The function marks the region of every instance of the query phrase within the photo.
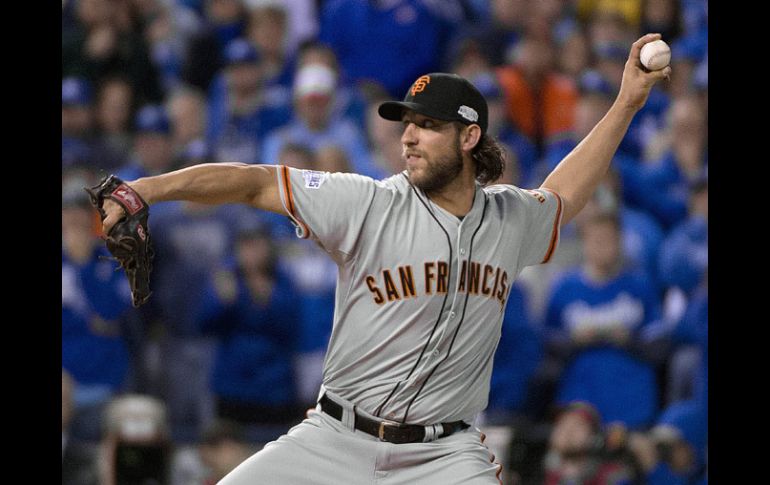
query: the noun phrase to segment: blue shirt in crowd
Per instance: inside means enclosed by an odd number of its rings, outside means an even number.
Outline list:
[[[527,398],[529,384],[543,357],[542,338],[531,319],[528,309],[526,295],[520,284],[516,283],[511,288],[502,324],[501,336],[495,355],[491,379],[489,400],[487,410],[492,411],[501,410],[509,412],[522,412]]]
[[[628,159],[622,159],[617,165],[622,180],[624,197],[628,204],[654,216],[664,229],[668,230],[684,220],[687,216],[690,181],[678,166],[673,152],[667,152],[662,159],[651,165],[644,165]]]
[[[660,246],[658,263],[661,282],[667,286],[677,286],[687,293],[693,291],[702,280],[708,267],[708,222],[705,217],[694,215],[672,229]]]
[[[658,390],[654,366],[633,355],[624,348],[608,343],[594,343],[578,350],[566,364],[558,386],[556,400],[560,405],[579,400],[587,401],[596,407],[605,423],[620,421],[630,428],[642,428],[652,423],[658,408]],[[624,271],[607,281],[600,283],[591,281],[582,269],[566,273],[553,287],[548,302],[545,322],[551,338],[557,333],[570,333],[576,328],[583,326],[605,329],[621,326],[630,332],[630,340],[636,339],[643,328],[659,317],[658,296],[653,283],[644,274]]]
[[[655,219],[646,213],[623,205],[620,209],[621,224],[623,236],[622,241],[624,258],[627,264],[648,274],[658,284],[658,261],[659,249],[664,237],[663,230]]]
[[[708,292],[708,287],[704,284],[695,289],[682,318],[675,327],[672,336],[672,340],[675,345],[688,344],[694,344],[700,349],[701,353],[700,363],[694,384],[693,398],[701,404],[707,412],[708,408]]]
[[[151,309],[159,312],[169,334],[179,337],[192,337],[199,335],[197,305],[208,279],[208,274],[230,255],[234,253],[233,245],[237,233],[245,227],[259,226],[263,213],[247,206],[234,204],[188,208],[184,202],[168,202],[165,208],[155,211],[149,221],[155,252],[154,266],[151,283],[154,293],[149,303],[158,306]]]
[[[131,298],[127,280],[123,271],[116,271],[117,264],[105,259],[111,256],[103,245],[98,245],[94,250],[90,259],[84,265],[73,262],[62,250],[62,367],[69,371],[77,382],[84,385],[104,385],[117,392],[123,384],[129,367],[129,352],[123,337],[120,319],[131,306]]]
[[[347,77],[354,81],[369,80],[380,82],[392,96],[400,99],[419,75],[440,70],[445,47],[459,26],[463,11],[455,1],[430,2],[422,0],[369,1],[351,0],[333,0],[324,4],[321,11],[319,39],[330,46],[336,53],[342,69]]]
[[[231,102],[227,92],[225,77],[221,74],[213,80],[208,103],[206,134],[206,138],[214,153],[216,161],[240,162],[245,163],[269,163],[261,152],[261,145],[270,132],[288,123],[292,116],[291,93],[287,88],[280,86],[266,87],[249,113],[234,114],[230,106]]]
[[[272,292],[268,301],[264,303],[256,301],[242,276],[238,275],[236,295],[232,302],[227,302],[217,293],[213,281],[209,283],[202,297],[198,312],[202,331],[219,336],[219,343],[211,378],[212,390],[217,396],[246,403],[268,406],[292,405],[295,400],[293,361],[300,329],[300,312],[297,302],[297,295],[292,282],[287,276],[279,272],[276,276]]]

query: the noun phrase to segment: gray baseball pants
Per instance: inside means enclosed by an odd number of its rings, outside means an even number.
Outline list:
[[[483,443],[484,436],[477,428],[471,427],[431,442],[396,444],[381,441],[377,438],[354,428],[352,406],[349,402],[333,397],[344,409],[342,422],[318,410],[310,411],[307,418],[275,441],[268,443],[263,449],[246,460],[220,481],[219,485],[405,485],[461,485],[501,485],[501,465],[494,462],[494,455]]]

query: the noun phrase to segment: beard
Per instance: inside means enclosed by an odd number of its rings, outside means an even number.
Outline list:
[[[420,177],[407,167],[409,178],[413,185],[427,193],[440,191],[457,178],[463,168],[463,164],[462,153],[458,136],[456,137],[453,149],[453,153],[438,155],[435,160],[422,156],[426,165]]]

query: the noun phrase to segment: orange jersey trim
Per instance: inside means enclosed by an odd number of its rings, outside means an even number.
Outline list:
[[[562,206],[562,201],[560,196],[555,192],[549,189],[543,188],[540,190],[545,190],[551,193],[556,197],[557,201],[557,211],[556,213],[552,231],[552,235],[549,247],[547,252],[543,260],[540,264],[547,263],[550,259],[555,249],[559,234],[559,226],[561,218]]]
[[[309,231],[307,227],[298,217],[296,213],[290,179],[289,170],[287,166],[280,166],[280,171],[283,182],[284,197],[287,206],[286,208],[291,218],[300,225],[303,231],[302,239],[309,238]]]

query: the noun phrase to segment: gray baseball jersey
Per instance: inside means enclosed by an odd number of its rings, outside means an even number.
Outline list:
[[[316,172],[279,166],[277,172],[282,203],[297,227],[298,237],[314,239],[339,266],[333,328],[324,365],[323,387],[374,416],[412,424],[429,424],[462,420],[471,423],[486,406],[494,353],[498,344],[502,320],[512,282],[525,266],[547,262],[558,244],[562,204],[558,195],[548,190],[525,190],[509,185],[477,186],[471,211],[461,220],[432,202],[423,191],[411,185],[405,172],[380,181],[354,174]]]

